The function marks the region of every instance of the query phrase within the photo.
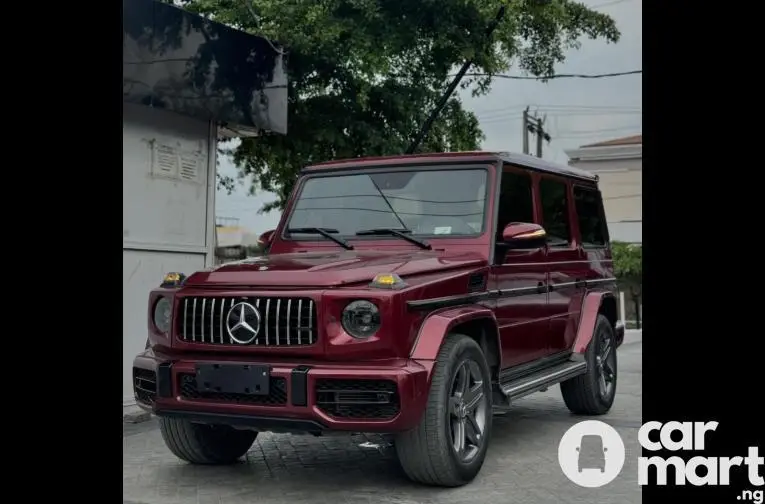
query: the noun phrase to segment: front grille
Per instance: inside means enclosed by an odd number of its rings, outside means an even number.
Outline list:
[[[284,406],[287,402],[287,384],[285,378],[277,377],[271,377],[269,387],[269,395],[262,396],[237,393],[229,393],[200,391],[198,388],[195,375],[191,374],[179,374],[180,386],[180,394],[182,398],[192,400],[209,400],[229,403],[248,404],[254,404],[266,406]]]
[[[300,298],[279,298],[271,297],[255,298],[190,297],[181,299],[177,316],[179,336],[182,341],[212,344],[241,346],[242,344],[232,339],[229,333],[226,319],[232,307],[240,302],[248,303],[257,309],[260,314],[260,325],[254,338],[244,346],[303,346],[315,344],[317,337],[315,304],[312,299]]]
[[[400,405],[396,382],[386,380],[353,380],[319,379],[316,386],[316,403],[319,408],[332,417],[341,418],[364,419],[389,419],[395,417],[399,411]]]
[[[134,393],[137,400],[146,404],[153,404],[156,398],[157,384],[156,373],[152,371],[134,367],[133,372]]]

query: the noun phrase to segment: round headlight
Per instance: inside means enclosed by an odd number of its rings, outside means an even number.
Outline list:
[[[169,331],[171,324],[171,313],[172,307],[169,299],[165,297],[161,297],[156,303],[154,308],[153,321],[156,328],[160,331],[164,333]]]
[[[376,305],[371,302],[364,300],[356,300],[347,305],[342,314],[342,325],[346,332],[355,338],[364,339],[374,335],[380,326],[380,314]]]

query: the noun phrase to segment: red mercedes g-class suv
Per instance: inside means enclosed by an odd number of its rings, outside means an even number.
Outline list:
[[[392,433],[399,461],[410,479],[432,485],[457,486],[473,480],[483,464],[491,435],[493,411],[506,409],[512,401],[560,382],[564,402],[574,414],[606,414],[614,400],[617,377],[616,349],[624,339],[624,327],[617,322],[615,283],[603,206],[595,175],[570,167],[557,165],[529,156],[505,153],[467,152],[333,161],[304,169],[276,231],[267,234],[269,254],[188,275],[172,274],[149,297],[148,346],[134,361],[134,384],[137,403],[159,417],[161,433],[169,449],[181,459],[198,464],[231,464],[246,453],[260,431],[320,433],[331,431]]]

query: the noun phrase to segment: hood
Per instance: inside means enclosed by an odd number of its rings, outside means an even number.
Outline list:
[[[443,251],[418,251],[386,252],[361,250],[350,251],[279,254],[248,259],[226,264],[190,275],[184,285],[191,286],[248,286],[289,288],[294,287],[335,287],[371,281],[378,273],[395,273],[403,278],[410,275],[475,267],[487,264],[486,259],[476,253],[451,253]]]

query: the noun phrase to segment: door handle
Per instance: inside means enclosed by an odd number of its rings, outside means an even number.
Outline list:
[[[577,278],[574,283],[575,284],[575,288],[585,288],[586,286],[586,280],[581,279]]]
[[[546,284],[542,282],[539,282],[537,286],[537,292],[540,294],[548,292],[552,292],[553,289],[551,285]]]

